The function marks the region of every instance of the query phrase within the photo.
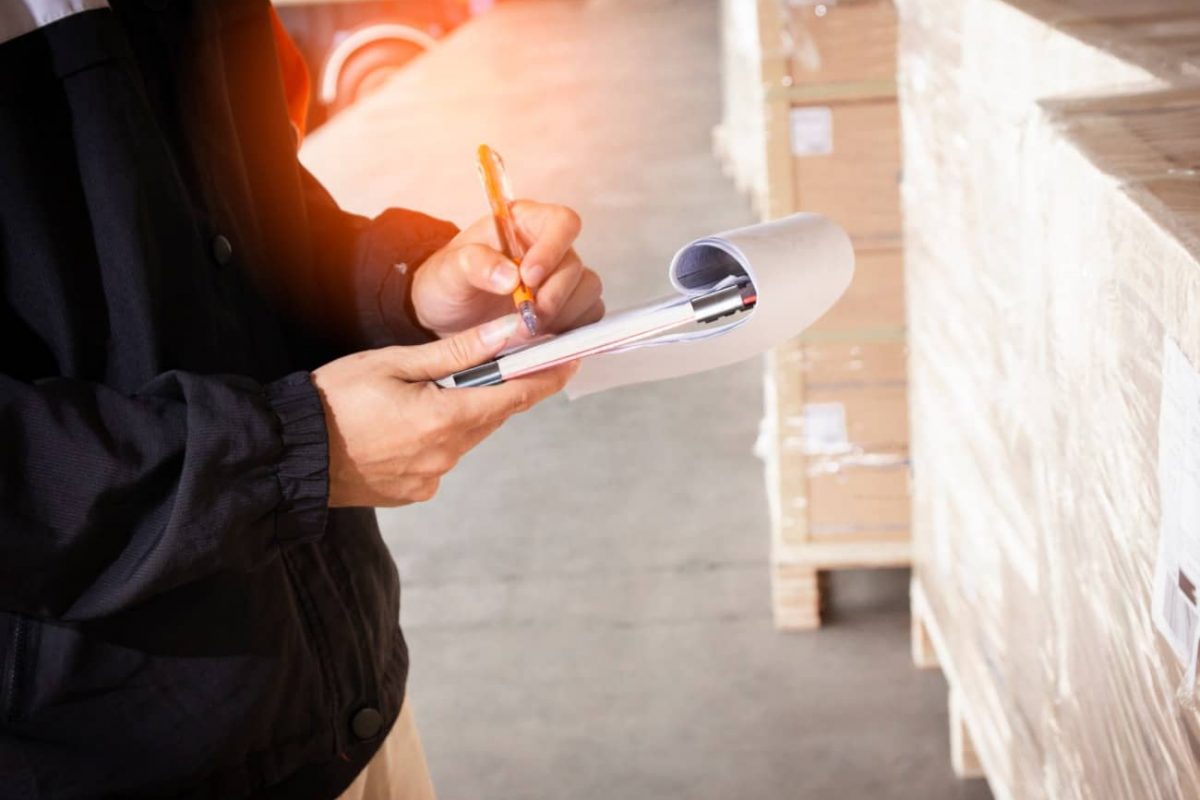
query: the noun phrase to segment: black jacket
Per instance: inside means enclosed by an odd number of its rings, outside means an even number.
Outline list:
[[[412,269],[456,233],[452,225],[410,212],[392,210],[373,222],[343,213],[297,162],[265,0],[111,0],[111,6],[29,23],[29,31],[0,43],[0,798],[185,797],[335,797],[369,759],[399,712],[408,657],[398,625],[398,581],[370,509],[327,509],[327,449],[322,407],[306,371],[354,347],[425,339],[404,313]]]

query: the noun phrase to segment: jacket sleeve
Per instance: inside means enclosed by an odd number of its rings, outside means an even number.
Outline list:
[[[417,268],[430,256],[450,241],[459,231],[454,224],[413,211],[392,208],[372,220],[343,211],[316,178],[301,166],[301,177],[317,263],[327,275],[350,276],[348,312],[343,315],[351,331],[352,343],[359,347],[376,347],[395,344],[421,344],[437,337],[417,323],[411,302],[410,287]]]
[[[58,378],[28,384],[0,374],[0,609],[47,618],[78,620],[102,617],[207,574],[225,570],[249,571],[271,559],[282,545],[321,536],[327,516],[327,442],[322,405],[307,373],[297,373],[264,386],[244,378],[165,373],[132,396],[93,383]]]

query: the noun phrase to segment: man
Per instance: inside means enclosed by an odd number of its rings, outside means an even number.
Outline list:
[[[372,221],[344,214],[297,162],[266,0],[5,0],[0,6],[0,792],[5,799],[111,797],[334,798],[346,789],[396,728],[389,769],[404,781],[403,748],[413,751],[411,726],[400,723],[408,655],[398,627],[398,579],[369,507],[427,500],[456,460],[508,418],[561,388],[571,367],[485,389],[442,391],[427,381],[494,356],[517,329],[509,297],[518,270],[493,250],[489,220],[463,230],[413,212],[392,210]],[[531,244],[520,272],[538,294],[539,314],[553,330],[601,316],[600,282],[571,249],[579,219],[565,208],[525,202],[515,212]]]

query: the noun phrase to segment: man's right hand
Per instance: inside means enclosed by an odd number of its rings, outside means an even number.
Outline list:
[[[415,347],[396,346],[353,354],[319,367],[311,376],[324,404],[329,444],[329,505],[334,506],[394,506],[428,500],[435,495],[441,477],[466,453],[511,417],[559,391],[576,370],[578,364],[567,364],[495,386],[445,390],[430,382],[493,358],[517,330],[518,316],[510,315],[439,341]]]

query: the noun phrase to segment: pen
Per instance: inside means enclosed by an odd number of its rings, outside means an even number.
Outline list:
[[[502,160],[497,152],[484,143],[477,149],[477,164],[494,220],[501,249],[503,254],[519,266],[525,254],[524,246],[519,237],[512,214],[513,199]],[[514,303],[528,332],[536,336],[538,320],[535,311],[533,293],[521,280],[512,295]]]

